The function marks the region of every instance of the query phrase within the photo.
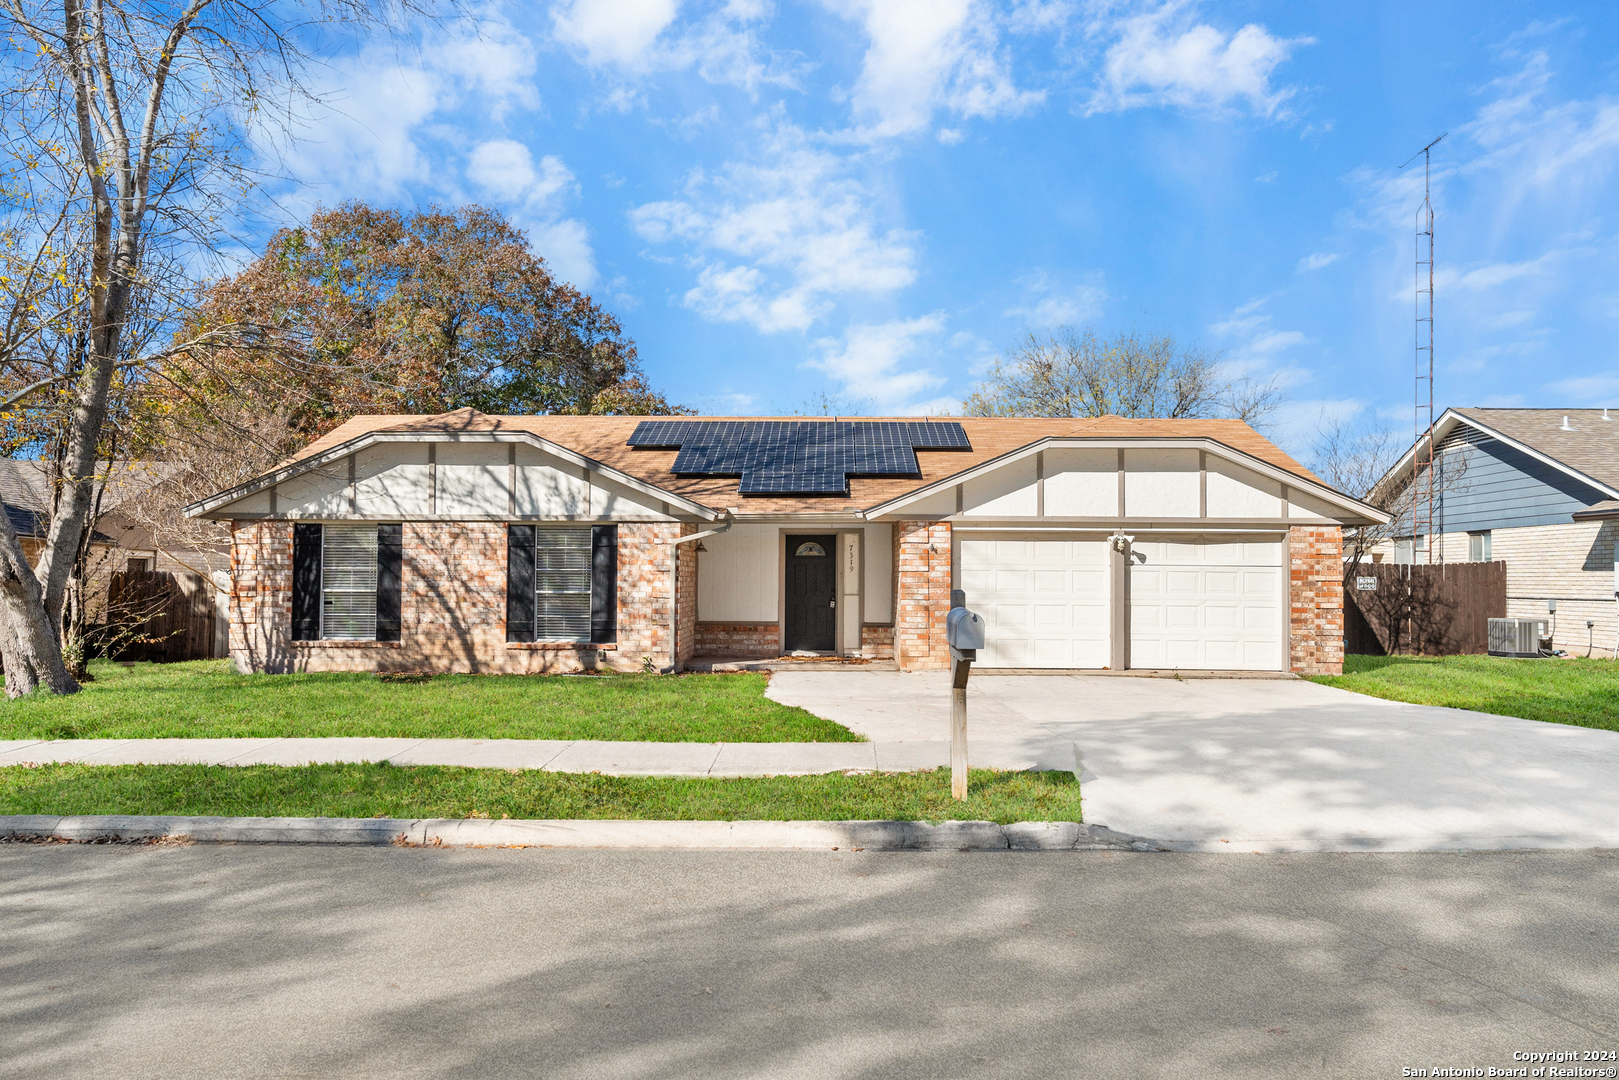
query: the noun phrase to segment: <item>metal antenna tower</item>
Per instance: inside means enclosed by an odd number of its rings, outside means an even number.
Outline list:
[[[1434,562],[1435,447],[1434,442],[1434,213],[1430,198],[1429,184],[1431,151],[1449,132],[1436,138],[1399,168],[1404,168],[1421,156],[1424,161],[1424,199],[1415,216],[1415,365],[1414,424],[1415,432],[1411,494],[1411,515],[1413,547],[1418,537],[1423,537],[1428,563]]]

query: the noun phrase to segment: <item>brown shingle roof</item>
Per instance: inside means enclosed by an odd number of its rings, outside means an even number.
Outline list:
[[[1610,487],[1619,487],[1619,416],[1605,421],[1601,409],[1542,409],[1456,408],[1454,412],[1542,453]],[[1572,431],[1560,430],[1566,416]]]
[[[635,450],[625,444],[637,425],[648,417],[494,416],[465,409],[435,416],[375,415],[355,417],[303,449],[293,460],[309,457],[370,432],[526,431],[666,490],[717,510],[744,505],[750,513],[793,512],[844,512],[869,508],[1050,436],[1105,439],[1208,438],[1321,485],[1318,477],[1240,420],[1201,419],[1193,420],[1103,418],[1085,419],[950,417],[964,427],[973,448],[970,452],[918,452],[921,478],[850,478],[850,497],[741,497],[738,479],[675,476],[669,472],[677,452],[670,450]],[[680,417],[695,420],[793,419],[810,421],[818,418]]]

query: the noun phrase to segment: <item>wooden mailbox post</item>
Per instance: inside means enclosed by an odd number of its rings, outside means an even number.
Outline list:
[[[951,764],[952,798],[966,800],[968,788],[967,721],[966,691],[971,665],[976,658],[976,651],[984,646],[984,627],[981,617],[965,608],[965,593],[961,590],[951,590],[951,611],[947,615],[946,635],[951,657],[952,713],[951,744]]]

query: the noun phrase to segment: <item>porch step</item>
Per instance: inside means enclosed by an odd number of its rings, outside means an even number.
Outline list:
[[[695,672],[801,671],[847,670],[874,671],[898,671],[897,663],[893,660],[829,657],[800,658],[784,657],[766,659],[713,656],[697,656],[689,659],[682,666],[684,670]]]

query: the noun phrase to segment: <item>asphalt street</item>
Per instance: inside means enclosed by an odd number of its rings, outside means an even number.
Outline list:
[[[654,1078],[1137,1077],[1397,1077],[1403,1068],[1511,1066],[1514,1051],[1619,1049],[1619,852],[1444,854],[920,854],[4,844],[0,849],[0,1075],[7,1078],[440,1077]]]

